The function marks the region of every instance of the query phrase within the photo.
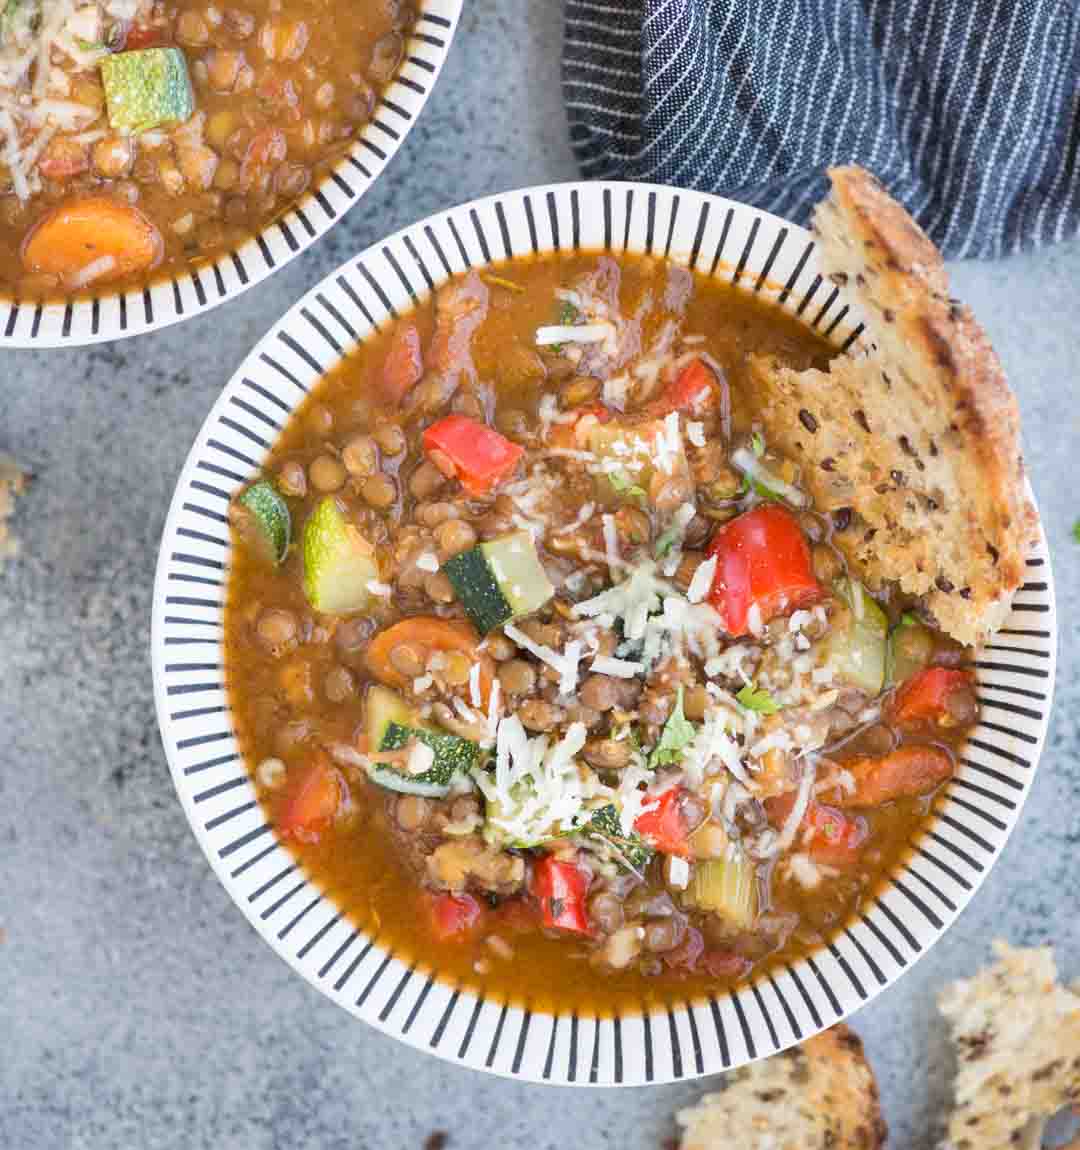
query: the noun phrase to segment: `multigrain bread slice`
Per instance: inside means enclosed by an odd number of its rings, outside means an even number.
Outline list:
[[[0,565],[6,559],[14,556],[17,550],[16,540],[9,534],[8,521],[14,513],[14,504],[16,496],[22,493],[25,487],[26,477],[10,457],[0,454]]]
[[[720,1092],[704,1096],[696,1106],[677,1112],[676,1119],[684,1131],[678,1150],[807,1150],[824,1146],[836,1150],[877,1150],[885,1144],[886,1128],[881,1115],[876,1081],[857,1034],[840,1024],[801,1045],[732,1073],[730,1083]]]
[[[891,583],[921,600],[941,628],[964,644],[975,644],[1001,625],[1023,576],[1025,552],[1035,536],[1035,516],[1025,494],[1017,405],[994,351],[968,308],[948,296],[948,278],[939,252],[905,210],[862,168],[831,169],[832,195],[816,209],[814,221],[826,274],[847,289],[865,316],[867,353],[836,357],[825,371],[795,372],[763,357],[752,361],[751,370],[763,397],[763,417],[770,443],[802,465],[802,481],[822,508],[851,510],[850,524],[835,540],[872,588]]]
[[[954,1108],[948,1125],[947,1150],[1037,1150],[1047,1120],[1064,1107],[1080,1105],[1080,995],[1057,984],[1057,973],[1051,949],[1014,949],[999,941],[993,946],[999,961],[973,978],[952,984],[940,997],[939,1006],[950,1026],[958,1060]]]

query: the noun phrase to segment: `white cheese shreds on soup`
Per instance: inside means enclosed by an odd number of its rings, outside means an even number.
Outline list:
[[[808,506],[809,498],[804,492],[783,480],[773,472],[750,450],[741,446],[731,454],[732,465],[766,489],[796,507],[801,508]]]
[[[593,672],[614,677],[632,679],[644,671],[644,664],[634,661],[630,661],[607,656],[598,655],[593,659],[590,668]]]
[[[571,325],[555,325],[542,327],[536,330],[535,343],[540,347],[572,343],[597,343],[605,341],[615,332],[614,325],[607,323]]]
[[[684,891],[689,884],[690,876],[690,867],[686,860],[673,854],[669,860],[668,880],[671,886]]]
[[[517,716],[510,716],[499,723],[496,741],[495,769],[491,773],[478,769],[473,772],[473,779],[488,803],[487,832],[508,844],[534,845],[578,829],[585,820],[585,805],[588,800],[612,797],[612,792],[601,784],[590,771],[579,766],[576,757],[586,742],[586,729],[582,723],[572,723],[561,740],[551,745],[545,735],[530,739]]]
[[[695,571],[687,590],[686,597],[690,603],[698,603],[704,599],[712,587],[718,561],[718,557],[713,555],[701,563]]]

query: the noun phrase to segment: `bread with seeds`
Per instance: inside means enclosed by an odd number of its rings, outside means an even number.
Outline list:
[[[891,583],[921,600],[940,628],[965,645],[979,642],[1002,624],[1024,575],[1025,555],[1036,533],[1034,512],[1026,496],[1017,404],[991,345],[969,309],[949,296],[948,276],[939,252],[910,216],[867,171],[857,167],[831,169],[832,193],[816,210],[814,222],[826,274],[846,289],[866,322],[858,353],[836,357],[825,370],[792,371],[763,356],[752,361],[752,374],[764,397],[763,412],[769,442],[802,467],[801,480],[819,507],[843,512],[835,541],[871,588]]]
[[[683,1129],[679,1150],[807,1150],[812,1147],[829,1147],[833,1150],[877,1150],[885,1144],[886,1128],[880,1110],[877,1085],[857,1034],[840,1024],[796,1047],[731,1073],[728,1085],[718,1093],[706,1095],[696,1106],[677,1112],[677,1121]]]
[[[949,1024],[958,1062],[953,1109],[943,1150],[999,1150],[1041,1146],[1045,1123],[1062,1108],[1080,1106],[1080,995],[1059,985],[1051,949],[1015,949],[999,941],[993,945],[999,961],[973,978],[952,984],[939,998],[939,1007]]]

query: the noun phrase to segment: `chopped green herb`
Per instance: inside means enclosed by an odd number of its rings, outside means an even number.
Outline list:
[[[632,498],[647,499],[647,493],[640,485],[634,484],[626,473],[622,471],[608,473],[608,478],[612,487],[617,494]]]
[[[783,502],[782,497],[759,481],[744,475],[742,478],[742,486],[739,492],[740,497],[744,496],[752,491],[761,498],[767,501],[778,502]]]
[[[765,715],[771,715],[777,713],[781,708],[765,690],[759,690],[752,684],[747,683],[736,695],[736,701],[745,709]]]
[[[765,442],[764,438],[760,432],[754,431],[751,436],[750,443],[751,449],[754,455],[759,458],[763,457],[765,450]]]
[[[669,716],[661,733],[660,740],[649,756],[649,767],[653,769],[680,761],[685,749],[694,739],[697,729],[685,716],[683,708],[683,689],[680,685],[674,709]]]
[[[576,322],[579,314],[574,305],[565,300],[560,300],[557,312],[557,323],[563,326],[570,325]]]
[[[1072,530],[1073,539],[1080,544],[1080,520],[1077,520],[1074,524]]]
[[[681,533],[679,528],[675,523],[668,528],[658,537],[655,554],[657,559],[661,559],[667,556],[672,550],[681,538]]]
[[[573,325],[580,316],[574,305],[565,300],[559,300],[556,315],[556,325],[565,326]],[[549,349],[556,354],[561,354],[564,344],[552,344]]]
[[[913,614],[909,612],[905,612],[901,616],[899,624],[902,627],[917,626],[921,625],[919,619]]]

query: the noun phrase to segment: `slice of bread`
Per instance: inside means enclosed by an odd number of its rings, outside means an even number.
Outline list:
[[[684,1130],[678,1150],[807,1150],[812,1147],[828,1147],[832,1150],[876,1150],[884,1145],[887,1131],[881,1116],[877,1085],[858,1036],[841,1024],[792,1049],[734,1072],[724,1090],[704,1096],[696,1106],[680,1111],[675,1117]]]
[[[0,454],[0,564],[4,559],[13,557],[17,550],[16,540],[10,535],[7,522],[14,513],[15,497],[24,491],[26,477],[10,457]]]
[[[1023,574],[1025,554],[1035,535],[1035,516],[1025,494],[1017,405],[994,351],[968,308],[948,296],[948,279],[940,253],[906,212],[863,168],[831,169],[832,195],[816,209],[814,223],[827,275],[847,289],[865,317],[868,353],[837,356],[825,371],[794,372],[762,357],[750,366],[763,400],[763,417],[769,442],[802,466],[802,482],[822,509],[850,509],[850,525],[834,538],[863,579],[874,589],[889,583],[920,599],[941,629],[966,645],[976,643],[1002,624]]]
[[[1063,1107],[1080,1105],[1080,995],[1060,986],[1051,949],[1014,949],[999,941],[993,946],[999,961],[973,978],[952,984],[940,997],[939,1006],[950,1026],[958,1060],[954,1108],[948,1126],[947,1150],[999,1150],[1041,1146],[1045,1122]]]

